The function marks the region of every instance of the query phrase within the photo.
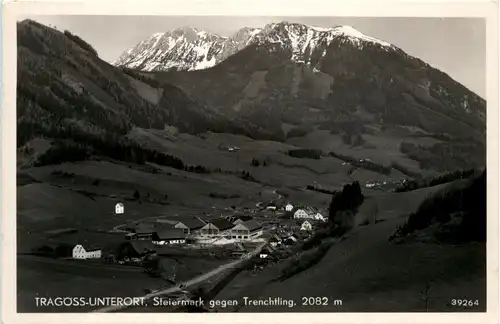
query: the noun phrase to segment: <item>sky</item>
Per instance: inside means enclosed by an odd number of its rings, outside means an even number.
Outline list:
[[[103,60],[110,62],[119,57],[122,53],[153,34],[159,32],[166,32],[181,27],[188,26],[225,36],[230,36],[242,27],[262,27],[268,23],[284,21],[294,22],[321,27],[329,27],[341,25],[349,25],[369,36],[375,37],[390,43],[446,73],[454,79],[484,98],[486,90],[486,30],[485,20],[480,18],[405,18],[315,17],[244,17],[200,16],[86,16],[56,15],[58,16],[41,16],[19,17],[19,20],[29,18],[46,25],[54,26],[59,30],[68,30],[82,38],[93,46]]]

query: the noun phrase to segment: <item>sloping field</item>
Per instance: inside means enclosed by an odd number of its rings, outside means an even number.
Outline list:
[[[447,185],[443,185],[404,193],[383,194],[375,195],[367,199],[360,208],[357,218],[362,219],[372,208],[375,203],[378,207],[378,219],[384,219],[379,223],[355,227],[348,235],[347,239],[334,244],[318,264],[282,282],[269,282],[278,275],[277,268],[272,267],[253,277],[246,275],[234,280],[221,295],[232,298],[251,295],[257,299],[264,299],[278,297],[295,300],[298,306],[292,309],[284,306],[253,307],[249,306],[240,308],[239,312],[298,311],[351,312],[374,311],[460,311],[466,309],[457,309],[450,305],[452,299],[464,295],[468,299],[479,301],[479,305],[468,310],[484,311],[486,303],[485,267],[486,253],[484,244],[471,244],[460,246],[420,242],[397,244],[388,241],[389,236],[393,234],[397,225],[403,223],[410,212],[414,211],[428,195]],[[330,306],[312,307],[301,307],[302,297],[328,297],[331,302]],[[343,306],[333,306],[333,300],[342,299]],[[240,293],[234,292],[238,286]]]
[[[399,145],[404,138],[400,136],[394,137],[382,134],[370,135],[362,135],[364,140],[370,145],[362,147],[354,147],[344,144],[340,136],[330,134],[329,131],[319,130],[302,137],[293,138],[288,140],[287,143],[297,146],[318,149],[327,152],[333,152],[359,159],[364,159],[369,158],[374,162],[389,166],[393,162],[397,162],[415,172],[421,172],[418,162],[410,159],[399,151]],[[430,143],[428,139],[411,137],[411,142],[426,145]]]

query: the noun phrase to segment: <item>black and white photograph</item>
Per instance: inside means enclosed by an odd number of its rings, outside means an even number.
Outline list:
[[[17,313],[364,313],[486,313],[487,309],[487,230],[487,19],[475,17],[409,17],[142,15],[34,14],[16,16],[16,181],[15,280]]]

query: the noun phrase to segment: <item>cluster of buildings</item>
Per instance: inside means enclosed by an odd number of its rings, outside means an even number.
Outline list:
[[[309,207],[302,209],[296,209],[293,213],[293,219],[297,219],[314,220],[318,221],[327,222],[328,218],[324,216],[319,212]]]
[[[176,220],[160,218],[151,221],[133,222],[126,224],[123,228],[126,232],[125,239],[134,246],[138,247],[137,255],[143,254],[143,243],[150,247],[146,250],[151,250],[151,246],[157,249],[174,245],[181,246],[188,243],[195,244],[210,244],[216,242],[239,243],[252,243],[263,239],[264,229],[263,225],[247,213],[243,213],[239,215],[233,215],[206,220],[199,217],[187,217]],[[305,235],[313,231],[313,226],[329,220],[319,212],[311,208],[298,208],[289,203],[277,205],[273,202],[262,208],[269,211],[281,210],[286,214],[286,218],[297,221],[292,227]],[[70,245],[63,250],[59,248],[46,253],[58,254],[62,257],[70,257],[74,259],[98,259],[103,257],[103,250],[99,247],[89,245],[85,239]],[[300,235],[294,234],[287,229],[282,233],[272,234],[269,241],[270,248],[274,248],[282,244],[289,245],[294,244]],[[268,223],[283,229],[281,221],[277,218]],[[123,213],[123,204],[115,206],[117,214]],[[123,233],[120,237],[123,244]],[[268,217],[267,212],[264,216]]]
[[[268,204],[265,208],[267,210],[277,211],[277,210],[281,209],[290,215],[290,212],[293,219],[309,219],[322,221],[326,222],[327,218],[317,211],[310,207],[301,208],[293,206],[290,202],[283,205],[273,202]]]
[[[126,239],[131,240],[147,240],[151,241],[156,245],[180,244],[189,243],[205,243],[222,238],[240,241],[247,241],[261,236],[263,232],[263,228],[261,224],[249,216],[237,216],[226,218],[217,218],[205,221],[198,217],[190,217],[178,221],[157,219],[156,221],[148,223],[135,223],[129,224],[124,228],[130,233],[126,234]]]

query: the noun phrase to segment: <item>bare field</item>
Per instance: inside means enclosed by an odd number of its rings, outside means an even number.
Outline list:
[[[156,289],[164,284],[162,280],[149,277],[139,268],[110,265],[81,261],[56,260],[38,257],[26,256],[18,256],[17,265],[18,312],[88,312],[92,307],[36,307],[35,297],[131,297],[144,295],[144,289]]]
[[[329,201],[329,195],[303,190],[308,184],[330,189],[340,189],[343,184],[351,181],[347,175],[348,166],[342,165],[342,161],[331,157],[318,160],[292,158],[284,153],[294,146],[266,141],[254,141],[242,136],[207,133],[202,138],[186,134],[170,135],[164,131],[137,130],[140,134],[155,137],[169,154],[183,153],[193,158],[184,162],[223,169],[249,171],[260,183],[246,181],[234,175],[216,173],[198,174],[157,166],[159,173],[151,173],[126,164],[101,161],[89,161],[26,169],[22,172],[40,182],[18,187],[19,205],[19,226],[28,230],[31,225],[44,230],[56,225],[83,228],[108,228],[133,220],[162,215],[176,215],[209,213],[232,206],[254,205],[264,199],[260,193],[267,189],[290,189],[291,199],[315,205],[321,208],[326,207]],[[358,170],[356,176],[362,181],[381,177],[369,171]],[[249,162],[254,158],[269,158],[268,166],[252,167]],[[114,215],[114,205],[118,202],[125,202],[126,214],[119,216]],[[240,146],[239,152],[228,152],[219,148],[220,144]],[[136,191],[140,193],[140,199],[133,198]]]
[[[383,134],[378,131],[373,135],[363,134],[363,139],[370,145],[361,147],[352,147],[343,143],[340,135],[332,135],[329,131],[323,130],[319,130],[310,133],[303,137],[292,138],[287,141],[289,144],[302,147],[317,149],[327,152],[333,152],[359,159],[363,159],[370,158],[373,162],[385,165],[390,165],[393,161],[405,166],[411,170],[417,172],[421,172],[418,162],[410,159],[399,151],[399,146],[402,141],[407,139],[413,143],[424,145],[430,145],[439,142],[429,138],[405,137],[392,137],[388,134]]]

